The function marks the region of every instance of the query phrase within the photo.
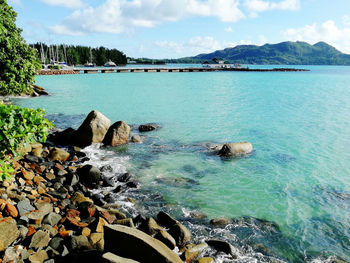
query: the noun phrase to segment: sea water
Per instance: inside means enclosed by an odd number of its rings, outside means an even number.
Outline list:
[[[223,229],[204,227],[189,221],[187,225],[196,233],[198,241],[208,236],[218,237],[229,241],[241,250],[240,262],[269,261],[269,256],[289,262],[308,262],[332,261],[336,256],[350,262],[350,67],[331,66],[299,66],[312,70],[307,72],[218,72],[184,73],[128,73],[49,76],[37,76],[37,84],[43,86],[51,96],[15,100],[20,106],[45,108],[49,118],[54,120],[58,128],[77,127],[91,110],[99,110],[114,122],[120,120],[136,125],[149,122],[161,124],[161,129],[147,133],[144,144],[131,144],[120,149],[110,149],[108,154],[120,172],[128,170],[136,174],[141,183],[141,191],[149,213],[164,209],[163,203],[178,216],[185,218],[190,211],[201,211],[208,216],[208,220],[216,217],[241,218]],[[207,149],[207,144],[248,141],[252,143],[255,150],[250,156],[234,159],[223,159],[213,154]],[[275,223],[271,229],[264,227],[263,222],[258,219]],[[99,157],[94,148],[90,149],[91,154]],[[95,163],[102,162],[100,158],[95,158]],[[156,196],[162,200],[158,205]]]

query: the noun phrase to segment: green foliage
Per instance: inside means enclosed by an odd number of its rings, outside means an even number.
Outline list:
[[[252,64],[276,64],[299,65],[350,65],[350,55],[344,54],[337,50],[333,47],[323,42],[316,43],[315,45],[311,45],[305,42],[284,42],[276,44],[266,44],[262,46],[250,45],[240,45],[233,48],[227,48],[223,50],[218,50],[212,53],[206,54],[201,54],[194,57],[182,58],[175,61],[178,63],[200,63],[204,61],[209,61],[215,58],[220,58],[231,63]],[[167,63],[174,62],[174,60],[168,60]]]
[[[36,69],[40,68],[40,64],[38,61],[36,51],[27,45],[21,35],[21,29],[17,28],[15,23],[17,14],[7,3],[6,0],[0,0],[0,95],[18,95],[23,93],[27,94],[32,92],[31,85],[34,81]]]
[[[11,156],[19,156],[18,151],[28,143],[39,142],[45,142],[50,129],[54,127],[52,123],[44,117],[45,112],[41,109],[36,109],[21,108],[18,106],[0,104],[0,180],[2,180],[10,175],[12,171],[12,163],[8,157]]]
[[[11,154],[16,155],[17,151],[21,144],[36,142],[45,142],[50,129],[53,128],[53,124],[48,120],[44,118],[45,112],[43,109],[34,109],[22,108],[18,106],[10,105],[0,105],[0,156],[3,156],[7,154]]]
[[[49,65],[48,68],[51,69],[56,70],[60,70],[60,66],[58,65]]]

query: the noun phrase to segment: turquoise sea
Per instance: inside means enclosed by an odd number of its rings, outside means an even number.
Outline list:
[[[288,262],[331,262],[337,257],[350,262],[350,67],[332,66],[297,66],[312,70],[308,72],[236,72],[88,74],[56,76],[37,76],[37,84],[46,88],[51,96],[27,99],[16,99],[16,104],[34,108],[41,107],[45,108],[49,118],[54,119],[58,127],[78,127],[86,115],[93,109],[100,111],[114,122],[120,120],[136,125],[149,122],[160,123],[161,130],[145,134],[147,138],[142,145],[133,144],[113,151],[119,169],[129,170],[137,175],[142,185],[140,190],[150,213],[158,211],[166,206],[185,219],[190,210],[201,211],[208,215],[208,220],[217,217],[240,218],[236,223],[222,229],[201,228],[189,220],[187,224],[197,233],[198,240],[208,235],[224,238],[240,249],[241,257],[235,262],[276,262],[276,258]],[[239,142],[248,141],[254,145],[254,153],[244,158],[225,160],[211,154],[205,146],[210,143]],[[264,222],[253,218],[276,222],[269,229]]]

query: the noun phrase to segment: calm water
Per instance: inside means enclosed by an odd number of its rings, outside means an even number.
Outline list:
[[[133,145],[116,152],[116,156],[126,157],[119,165],[136,173],[143,184],[143,189],[161,194],[169,204],[175,207],[184,207],[183,211],[196,210],[205,212],[209,218],[220,217],[238,218],[248,216],[275,222],[281,231],[263,231],[250,225],[243,227],[227,227],[225,237],[237,246],[257,248],[262,243],[266,248],[264,254],[269,254],[290,262],[316,261],[326,259],[333,254],[350,262],[350,74],[350,67],[304,67],[313,71],[292,73],[274,72],[267,73],[245,72],[97,74],[87,75],[37,76],[37,84],[44,86],[52,96],[17,100],[18,104],[29,107],[43,107],[59,127],[79,126],[85,115],[93,109],[100,111],[113,121],[124,120],[130,124],[153,122],[160,123],[163,129],[147,134],[147,141],[141,145]],[[250,140],[255,149],[255,153],[244,159],[224,160],[209,154],[205,147],[206,143],[218,143]],[[243,257],[240,262],[247,262],[253,258]]]

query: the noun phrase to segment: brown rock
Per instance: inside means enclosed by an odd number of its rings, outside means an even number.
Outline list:
[[[47,252],[45,250],[41,250],[29,256],[29,261],[33,263],[42,263],[46,260],[49,259]]]
[[[103,144],[111,146],[117,146],[125,144],[127,144],[129,140],[130,130],[131,130],[129,126],[123,121],[119,121],[115,123],[108,129],[108,130],[103,140]]]
[[[213,258],[209,257],[202,257],[204,258],[200,258],[197,262],[198,263],[214,263],[215,262]]]
[[[93,201],[89,198],[85,197],[82,193],[78,192],[77,192],[72,196],[71,200],[75,206],[76,205],[79,204],[83,202],[88,202],[93,203]]]
[[[54,147],[50,152],[49,158],[53,161],[65,161],[69,158],[70,154],[66,151],[62,149]]]
[[[192,262],[203,252],[208,248],[208,244],[206,243],[202,243],[186,250],[182,255],[182,259],[184,259],[186,263]]]
[[[154,237],[163,243],[167,246],[172,250],[174,249],[176,245],[176,241],[175,240],[169,233],[164,230],[160,230]]]
[[[192,239],[192,235],[190,231],[183,225],[180,223],[178,222],[170,228],[169,231],[168,231],[171,236],[175,239],[176,243],[179,247],[183,247],[186,243]]]
[[[127,226],[133,228],[135,227],[132,219],[131,218],[127,218],[127,219],[116,220],[115,223],[116,224]]]
[[[112,224],[116,219],[117,218],[106,211],[100,211],[99,214],[100,212],[100,216],[101,216],[110,224]]]
[[[7,217],[0,220],[0,249],[5,249],[14,241],[19,237],[20,233],[16,225],[16,221],[12,218],[11,217]],[[0,250],[0,251],[4,251],[2,250]]]
[[[232,223],[232,220],[225,218],[215,218],[211,220],[210,219],[210,224],[214,226],[225,226]]]
[[[4,214],[12,217],[15,218],[18,216],[18,212],[15,206],[7,202],[6,207],[4,212],[6,213]]]
[[[83,147],[90,145],[93,143],[101,143],[105,136],[110,126],[110,120],[101,113],[97,111],[91,111],[86,118],[82,124],[75,133],[74,140],[73,144],[78,146]]]
[[[24,179],[28,180],[32,180],[34,177],[34,173],[32,171],[28,171],[23,168],[21,168],[22,176],[23,174]]]

